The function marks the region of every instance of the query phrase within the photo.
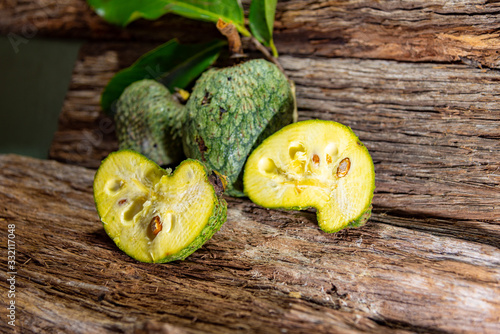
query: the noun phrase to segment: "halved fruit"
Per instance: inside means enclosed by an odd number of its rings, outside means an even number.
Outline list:
[[[309,120],[288,125],[265,140],[249,156],[244,169],[244,192],[255,203],[268,208],[303,209],[310,207],[316,208],[319,227],[326,232],[335,232],[347,227],[356,227],[364,224],[371,215],[371,203],[375,186],[375,176],[374,167],[370,154],[349,127],[336,122],[319,120]]]
[[[106,232],[121,250],[133,258],[143,262],[166,262],[184,259],[210,239],[226,220],[227,205],[222,196],[224,179],[216,173],[208,175],[205,167],[200,161],[188,159],[181,163],[172,174],[161,168],[155,163],[135,151],[124,150],[112,153],[104,160],[96,173],[93,186],[96,207]]]

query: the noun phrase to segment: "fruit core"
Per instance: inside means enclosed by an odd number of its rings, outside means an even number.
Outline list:
[[[264,156],[259,160],[258,167],[260,173],[278,183],[295,185],[296,190],[299,194],[303,189],[302,186],[314,186],[326,189],[335,189],[337,180],[347,175],[351,166],[351,160],[347,157],[343,157],[339,154],[337,144],[333,143],[329,143],[324,146],[322,150],[316,147],[309,149],[303,142],[291,142],[288,147],[288,157],[284,159],[277,157]]]

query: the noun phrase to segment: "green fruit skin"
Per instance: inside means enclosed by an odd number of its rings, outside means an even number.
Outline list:
[[[192,242],[178,253],[172,254],[157,260],[154,263],[165,263],[179,260],[183,260],[200,248],[216,233],[227,220],[227,203],[223,197],[218,195],[215,189],[213,189],[216,200],[210,219],[198,237]],[[209,182],[208,175],[210,175],[210,171],[206,166],[206,165],[197,160],[191,159],[185,159],[180,165],[176,167],[177,170],[183,163],[194,162],[200,164],[205,170],[205,180]],[[121,152],[130,152],[134,154],[138,154],[138,152],[131,150],[120,150],[109,154],[101,163],[101,166],[112,154],[118,154]],[[102,219],[100,212],[97,210],[98,215],[103,225],[105,232],[109,235],[106,224]],[[125,251],[121,246],[121,244],[116,244],[119,249],[131,257],[138,261],[144,262],[125,252]],[[160,169],[164,170],[153,161],[145,157],[145,159],[150,161]],[[97,200],[95,196],[96,192],[94,188],[94,202],[97,209]],[[94,177],[94,185],[99,171],[98,169]],[[165,171],[167,174],[171,174],[169,172]],[[153,261],[148,262],[153,263]]]
[[[186,108],[175,100],[165,86],[153,80],[146,79],[135,82],[126,88],[117,102],[115,119],[117,135],[120,149],[131,149],[144,155],[160,165],[167,165],[179,163],[184,158],[181,136],[181,128],[186,116]]]
[[[355,219],[351,221],[345,226],[343,226],[337,229],[328,230],[324,228],[320,225],[319,226],[323,232],[330,233],[335,233],[348,228],[357,228],[365,225],[371,217],[372,211],[373,206],[371,204],[367,210],[366,210],[359,216]],[[310,206],[306,206],[284,207],[275,207],[263,205],[255,202],[257,204],[266,208],[273,209],[280,209],[290,211],[297,211],[306,210],[312,207]],[[318,221],[320,213],[318,210],[316,214]]]
[[[261,59],[256,59],[233,67],[220,69],[212,69],[204,73],[197,82],[186,106],[188,115],[183,130],[183,146],[186,156],[203,161],[211,168],[226,176],[228,183],[227,194],[231,196],[243,196],[242,171],[246,160],[251,151],[261,143],[268,136],[292,122],[294,111],[294,95],[284,74],[273,64]]]
[[[190,255],[200,248],[218,231],[227,219],[227,204],[225,200],[219,197],[218,200],[214,207],[211,217],[199,236],[189,245],[177,254],[173,254],[166,257],[157,261],[158,263],[162,263],[174,261],[179,260],[183,260]]]

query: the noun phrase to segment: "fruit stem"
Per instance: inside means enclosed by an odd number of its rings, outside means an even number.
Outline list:
[[[256,48],[261,52],[263,53],[263,54],[266,58],[268,60],[277,66],[287,79],[288,80],[289,79],[285,72],[283,66],[278,62],[277,58],[272,55],[266,47],[262,44],[253,36],[252,35],[251,40]]]
[[[243,50],[240,36],[237,29],[233,23],[228,23],[219,18],[219,19],[216,25],[217,29],[227,38],[229,45],[229,49],[233,57],[239,57],[243,55]]]

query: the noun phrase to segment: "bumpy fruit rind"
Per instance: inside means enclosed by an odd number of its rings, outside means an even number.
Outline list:
[[[201,162],[190,159],[183,161],[172,174],[161,168],[155,163],[135,151],[125,150],[112,153],[104,160],[96,173],[93,186],[96,207],[106,232],[119,248],[131,257],[140,261],[160,263],[184,259],[207,242],[226,220],[227,205],[217,188],[218,174],[210,174]]]
[[[331,121],[311,120],[291,124],[266,139],[249,157],[244,170],[244,189],[249,198],[255,203],[268,208],[279,208],[300,210],[311,207],[316,208],[319,227],[326,232],[335,232],[347,227],[357,227],[363,225],[371,215],[372,201],[375,185],[375,177],[374,166],[369,152],[349,127]]]
[[[160,165],[178,164],[184,157],[181,136],[181,130],[186,114],[185,106],[177,102],[165,86],[155,80],[145,79],[133,83],[126,88],[117,102],[115,118],[117,135],[120,149],[130,149],[139,152]]]
[[[184,151],[188,157],[203,161],[211,168],[227,176],[228,186],[227,194],[234,196],[243,196],[242,171],[246,160],[251,151],[265,138],[286,125],[292,122],[294,115],[294,95],[288,81],[281,71],[273,64],[262,59],[256,59],[232,67],[220,69],[212,69],[204,73],[198,80],[186,105],[188,113],[183,131],[183,143]]]

